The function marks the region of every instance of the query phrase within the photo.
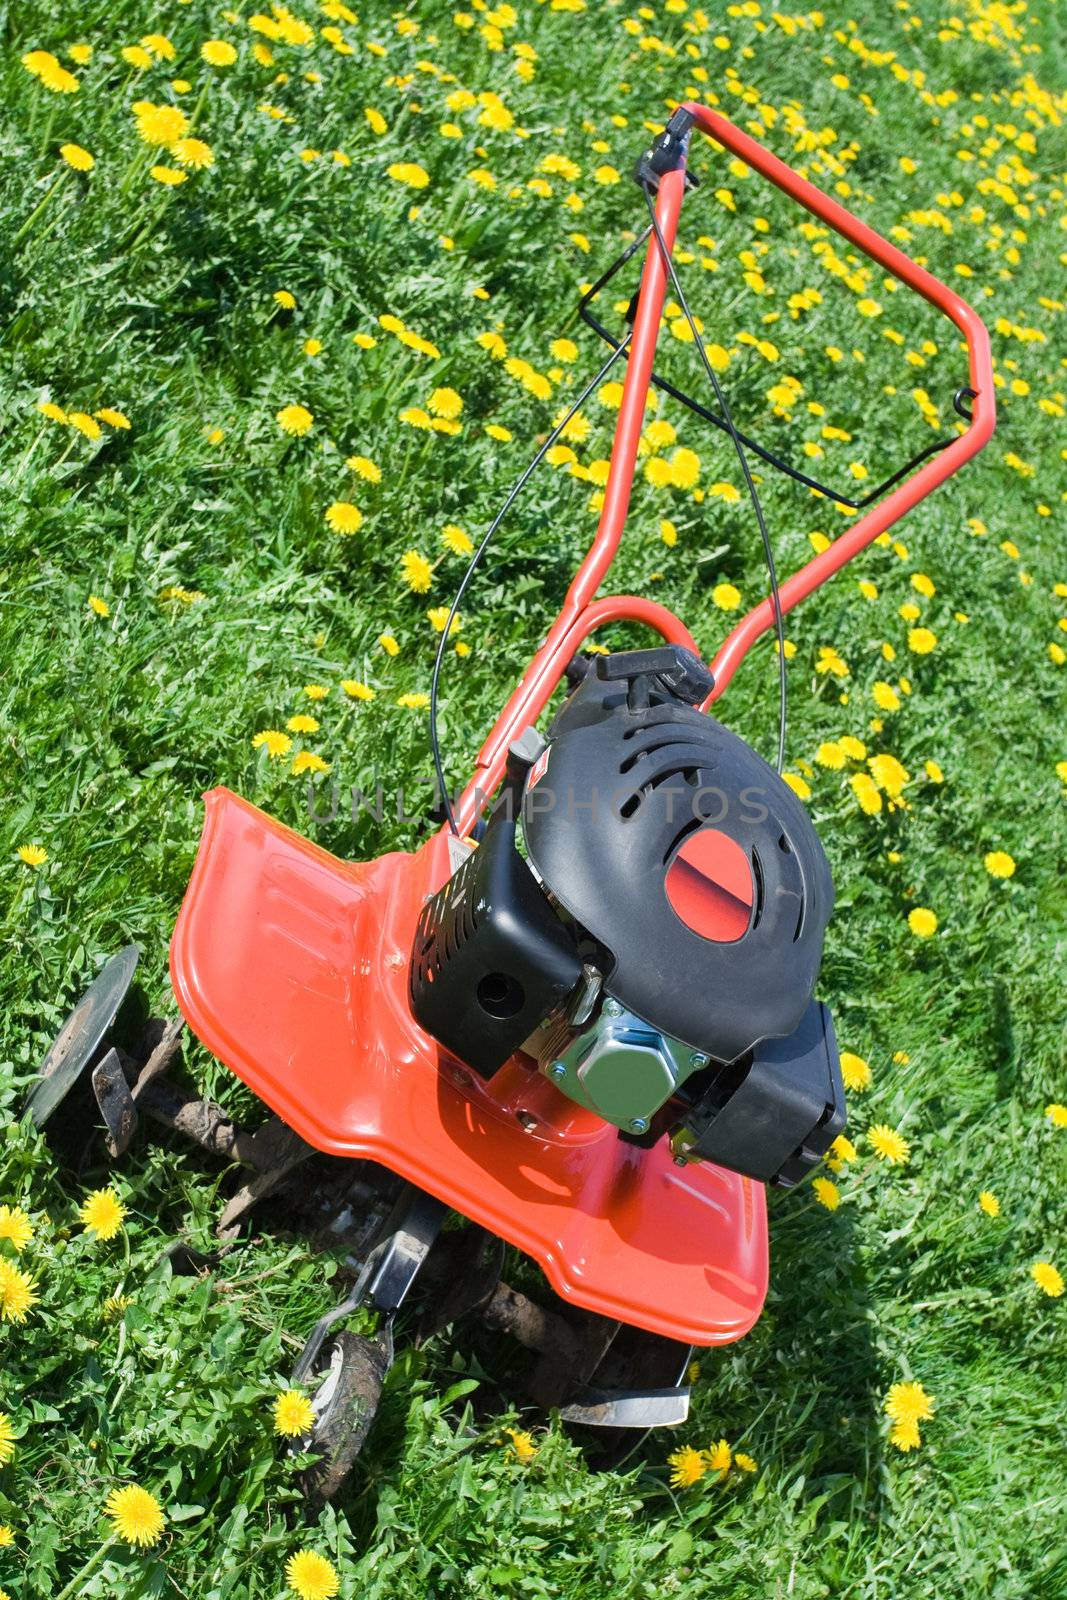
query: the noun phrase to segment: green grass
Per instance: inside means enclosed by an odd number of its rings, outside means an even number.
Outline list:
[[[353,51],[274,43],[275,66],[255,64],[249,27],[206,5],[28,1],[0,10],[3,79],[0,643],[3,808],[0,1200],[32,1211],[41,1299],[24,1324],[1,1324],[0,1405],[19,1435],[14,1461],[0,1469],[0,1519],[16,1537],[0,1554],[0,1588],[12,1596],[278,1596],[287,1555],[306,1546],[332,1558],[347,1596],[727,1596],[1056,1600],[1064,1594],[1064,1306],[1030,1281],[1033,1261],[1065,1262],[1065,1150],[1044,1106],[1067,1098],[1063,1045],[1064,676],[1063,518],[1065,71],[1057,8],[862,4],[801,20],[592,3],[580,15],[528,2],[497,36],[428,6],[410,34],[372,0],[340,32]],[[305,781],[251,746],[252,735],[314,708],[330,786],[407,783],[410,812],[429,802],[426,714],[395,703],[428,688],[436,637],[425,611],[450,600],[464,563],[439,541],[449,521],[476,537],[599,350],[574,319],[577,296],[643,219],[628,169],[670,97],[706,93],[742,122],[769,108],[766,142],[924,260],[975,302],[993,330],[1001,426],[980,460],[791,618],[789,770],[804,774],[838,888],[821,983],[843,1047],[870,1061],[874,1085],[849,1101],[860,1162],[840,1175],[841,1208],[830,1215],[805,1190],[771,1199],[772,1289],[754,1333],[703,1359],[692,1421],[617,1475],[592,1474],[555,1421],[526,1415],[540,1451],[526,1467],[498,1444],[509,1388],[451,1393],[474,1357],[464,1329],[402,1354],[347,1496],[310,1528],[270,1426],[270,1401],[318,1312],[342,1292],[337,1262],[265,1233],[203,1281],[171,1276],[162,1253],[175,1238],[208,1243],[227,1178],[183,1149],[143,1137],[113,1175],[98,1142],[77,1171],[11,1119],[52,1034],[107,955],[136,938],[143,1005],[170,1012],[165,950],[196,850],[202,789],[223,782],[341,855],[371,855],[425,836],[421,821],[310,821]],[[847,285],[822,264],[800,216],[703,144],[682,226],[685,281],[709,336],[732,352],[726,380],[739,423],[844,481],[854,461],[880,473],[934,436],[911,392],[921,383],[947,431],[965,362],[950,326],[876,273]],[[441,728],[450,780],[460,782],[595,529],[590,483],[546,467],[510,518],[463,608],[467,658],[448,657]],[[611,587],[653,594],[682,615],[711,654],[730,624],[709,594],[727,580],[754,604],[765,580],[747,505],[651,485],[641,477]],[[129,106],[140,99],[182,104],[217,160],[174,189],[153,182]],[[802,764],[845,733],[905,764],[907,809],[862,814],[844,771]],[[170,1523],[155,1553],[108,1551],[91,1576],[108,1491],[135,1480],[159,1495]],[[834,509],[768,474],[762,490],[783,571],[846,523]],[[721,701],[721,715],[765,753],[773,746],[775,663],[762,644]],[[670,1490],[666,1452],[725,1438],[758,1459],[759,1473]],[[937,1397],[919,1452],[892,1450],[881,1405],[890,1384],[910,1377]],[[542,373],[554,338],[575,338],[581,354],[535,399],[475,342],[490,329]],[[84,1191],[115,1178],[130,1213],[119,1240],[94,1245],[76,1221]],[[706,487],[738,476],[724,441],[664,404]],[[77,94],[50,94],[19,60],[91,42]],[[419,432],[397,418],[444,385],[463,396],[460,434]],[[93,441],[35,409],[45,399],[76,412],[118,406],[133,424]],[[862,1135],[876,1121],[901,1129],[913,1146],[907,1167],[874,1164]],[[202,1051],[186,1058],[202,1087],[247,1112],[249,1099]],[[480,126],[481,106],[447,108],[456,89],[501,95],[515,126]],[[118,53],[158,27],[177,55],[142,72]],[[580,463],[608,456],[613,412],[591,401]],[[409,593],[398,564],[412,546],[437,563],[428,596]],[[581,169],[543,195],[526,186],[553,152]],[[774,417],[765,390],[788,374],[804,386],[790,417]],[[358,502],[365,523],[346,539],[322,515],[335,499]],[[314,412],[313,432],[287,440],[274,414],[295,401]],[[910,654],[906,602],[938,636],[933,654]],[[209,37],[238,43],[238,64],[215,70],[197,56]],[[377,324],[396,315],[440,351],[420,355]],[[699,385],[688,348],[665,334],[664,367]],[[384,176],[391,162],[421,162],[431,182],[417,191]],[[874,683],[911,684],[875,731]],[[907,928],[914,905],[937,912],[937,936],[921,942]],[[355,451],[382,467],[379,486],[356,479],[342,463]],[[762,247],[763,295],[745,283],[740,252]],[[70,140],[97,158],[84,176],[57,155]],[[1005,883],[982,866],[996,848],[1018,863]],[[815,670],[824,646],[844,657],[845,678]],[[776,362],[737,341],[743,331],[775,341]],[[537,52],[529,82],[515,71],[519,41]],[[788,296],[811,287],[823,298],[792,317]],[[345,699],[348,677],[374,687],[372,702]],[[48,851],[36,870],[14,854],[29,842]],[[977,1209],[984,1187],[1001,1200],[996,1221]],[[205,598],[161,601],[174,584]]]

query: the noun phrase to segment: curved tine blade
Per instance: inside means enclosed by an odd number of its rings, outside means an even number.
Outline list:
[[[686,1386],[676,1388],[617,1391],[582,1388],[579,1401],[560,1409],[561,1420],[588,1426],[644,1430],[661,1426],[677,1426],[687,1419],[691,1392]]]
[[[57,1035],[43,1061],[38,1078],[24,1102],[20,1116],[30,1115],[38,1128],[43,1127],[73,1086],[99,1046],[115,1018],[128,990],[141,952],[139,946],[131,944],[110,959],[90,986]]]

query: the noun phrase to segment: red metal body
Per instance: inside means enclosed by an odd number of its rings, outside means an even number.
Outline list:
[[[664,1140],[649,1152],[619,1140],[615,1129],[568,1100],[518,1056],[486,1084],[449,1057],[413,1021],[408,1000],[408,966],[418,909],[449,876],[449,842],[443,831],[413,855],[393,854],[369,863],[341,862],[223,789],[207,795],[207,816],[198,859],[171,946],[172,979],[179,1004],[195,1033],[264,1101],[311,1144],[332,1154],[375,1159],[538,1259],[557,1292],[574,1303],[673,1338],[711,1346],[742,1336],[759,1316],[768,1279],[763,1186],[706,1164],[676,1168]],[[617,620],[641,621],[669,641],[696,648],[685,626],[661,605],[627,595],[594,598],[615,554],[626,518],[667,281],[666,267],[652,238],[646,257],[604,503],[596,536],[566,595],[561,612],[491,731],[456,812],[464,834],[502,778],[508,742],[540,715],[574,653],[598,626]],[[966,336],[974,420],[955,442],[868,512],[781,587],[782,609],[788,611],[983,446],[994,427],[993,381],[986,329],[968,304],[724,118],[696,104],[689,107],[700,127],[949,316]],[[714,660],[716,699],[755,640],[774,624],[767,598],[734,629]],[[655,209],[666,243],[673,246],[684,193],[684,173],[663,176]]]

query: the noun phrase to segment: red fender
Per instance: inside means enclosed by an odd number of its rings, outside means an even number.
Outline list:
[[[647,1151],[620,1140],[617,1130],[571,1102],[518,1055],[487,1083],[449,1056],[413,1022],[408,1001],[408,971],[415,926],[424,898],[448,877],[448,842],[439,834],[413,855],[393,853],[366,864],[342,862],[222,787],[209,793],[201,846],[171,945],[171,975],[179,1006],[197,1037],[312,1146],[334,1155],[369,1159],[384,1165],[537,1259],[557,1293],[575,1304],[677,1340],[710,1346],[739,1338],[757,1321],[769,1274],[763,1185],[706,1164],[675,1167],[666,1139]]]

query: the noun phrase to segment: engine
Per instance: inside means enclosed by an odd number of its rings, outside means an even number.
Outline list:
[[[480,843],[422,909],[411,961],[411,1001],[415,1018],[444,1048],[486,1078],[517,1053],[569,1097],[617,1127],[621,1137],[646,1146],[667,1137],[677,1161],[706,1160],[787,1188],[798,1180],[844,1127],[844,1095],[830,1014],[813,996],[833,894],[828,864],[808,815],[790,788],[744,741],[697,708],[713,686],[709,672],[693,654],[674,646],[602,656],[563,705],[543,742],[532,729],[512,746],[504,789]]]

